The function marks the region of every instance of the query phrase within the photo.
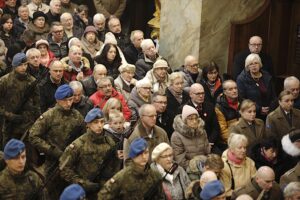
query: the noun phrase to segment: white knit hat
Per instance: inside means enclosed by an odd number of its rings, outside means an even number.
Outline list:
[[[172,149],[172,147],[168,144],[164,142],[162,143],[161,143],[154,148],[152,152],[151,159],[152,157],[152,161],[156,161],[161,154],[168,149]]]
[[[148,80],[150,79],[144,78],[141,80],[137,81],[136,86],[137,88],[146,87],[151,87],[152,89],[152,85],[150,81]]]
[[[189,116],[193,114],[197,114],[195,115],[199,116],[198,112],[194,107],[187,105],[186,104],[183,108],[182,113],[182,120],[185,121],[185,119]]]

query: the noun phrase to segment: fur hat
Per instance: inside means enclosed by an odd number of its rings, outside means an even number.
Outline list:
[[[161,143],[154,148],[152,152],[151,159],[152,157],[152,161],[156,161],[161,154],[168,149],[172,149],[172,147],[168,144],[164,142],[162,143]]]
[[[39,17],[44,17],[45,21],[45,23],[47,23],[46,20],[47,22],[48,18],[46,14],[44,12],[40,11],[37,11],[33,13],[33,15],[32,22],[33,22]]]
[[[294,157],[296,157],[300,156],[300,148],[299,148],[293,143],[295,142],[299,140],[300,140],[300,129],[295,129],[291,131],[288,134],[283,137],[281,141],[283,150],[288,154]]]
[[[193,114],[197,114],[195,115],[199,116],[198,111],[193,107],[188,105],[184,105],[183,109],[182,110],[182,120],[185,121],[185,119],[189,116]]]

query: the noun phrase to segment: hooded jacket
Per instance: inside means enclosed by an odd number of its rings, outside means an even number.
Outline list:
[[[174,158],[177,163],[181,166],[186,169],[189,164],[189,162],[194,156],[199,155],[206,155],[210,152],[210,148],[209,143],[206,132],[204,128],[204,122],[200,117],[199,120],[199,124],[197,129],[193,129],[187,126],[182,119],[181,115],[180,114],[175,117],[173,125],[174,131],[171,137],[171,145],[174,151]]]

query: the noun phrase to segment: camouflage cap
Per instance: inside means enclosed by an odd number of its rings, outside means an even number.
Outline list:
[[[22,153],[25,149],[25,144],[20,140],[15,139],[11,139],[11,141],[10,139],[6,145],[5,144],[4,151],[4,159],[7,160],[15,158],[17,156]]]

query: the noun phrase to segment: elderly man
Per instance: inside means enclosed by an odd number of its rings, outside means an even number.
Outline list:
[[[80,38],[82,37],[84,31],[83,29],[79,27],[74,25],[74,23],[72,15],[70,13],[64,12],[60,17],[60,21],[64,28],[64,31],[67,36],[67,38],[75,37]]]
[[[123,96],[112,87],[111,77],[104,77],[102,78],[100,78],[97,82],[97,87],[98,91],[94,93],[94,94],[90,96],[90,100],[93,102],[94,106],[98,106],[99,108],[103,109],[104,106],[109,98],[114,98],[118,99],[121,103],[122,105],[122,109],[124,116],[127,121],[129,120],[131,116],[131,112],[127,105],[125,100]]]
[[[197,58],[196,57],[192,55],[187,55],[184,60],[184,64],[179,70],[184,76],[184,88],[189,88],[192,84],[197,83],[199,83],[201,78],[202,72],[202,71],[199,67],[199,63]]]
[[[121,24],[119,18],[115,17],[116,16],[111,16],[108,20],[108,31],[110,31],[115,37],[117,41],[117,45],[120,47],[123,52],[125,49],[129,44],[130,43],[129,38],[126,34],[122,32]]]
[[[14,19],[13,31],[14,35],[17,39],[20,39],[20,37],[24,31],[27,27],[30,21],[29,16],[29,10],[27,6],[25,5],[21,5],[18,9],[18,15],[19,17]]]
[[[282,199],[282,193],[279,186],[275,181],[275,174],[273,170],[273,169],[267,166],[263,166],[258,169],[254,178],[249,183],[242,187],[234,191],[231,197],[232,200],[235,200],[238,196],[242,194],[246,194],[250,195],[253,199],[262,199],[269,200],[278,199]]]
[[[97,13],[101,13],[104,14],[105,17],[108,18],[113,15],[119,18],[121,18],[122,15],[125,9],[126,5],[126,0],[93,0],[95,8],[96,8]]]
[[[2,0],[2,4],[4,1],[5,6],[3,8],[3,14],[9,14],[13,17],[11,18],[14,19],[17,17],[17,8],[18,8],[16,4],[18,2],[15,0],[4,0],[3,2]]]
[[[238,91],[236,82],[232,80],[228,80],[223,82],[223,85],[222,83],[224,93],[217,100],[215,110],[220,128],[221,140],[221,144],[219,144],[220,147],[222,151],[226,149],[227,147],[227,141],[229,137],[229,126],[238,121],[239,117],[238,106],[239,104]]]
[[[45,165],[45,174],[46,180],[52,175],[53,171],[58,165],[58,160],[67,146],[72,142],[84,132],[85,127],[82,115],[76,110],[72,108],[73,100],[73,90],[69,85],[65,84],[57,88],[55,93],[56,105],[52,108],[43,113],[33,125],[30,130],[28,141],[40,152],[44,152],[46,156]],[[51,197],[50,199],[58,199],[59,195],[63,188],[63,184],[59,177],[56,177],[53,181],[57,184],[48,185],[48,190]]]
[[[144,34],[142,31],[138,30],[135,30],[131,32],[130,38],[131,42],[128,47],[126,47],[124,51],[124,55],[125,57],[127,62],[131,64],[135,64],[138,59],[139,54],[143,53],[142,52],[141,46],[141,42],[142,42],[144,38]]]
[[[37,11],[40,11],[46,14],[49,11],[50,7],[44,3],[43,4],[42,0],[32,0],[31,3],[30,2],[27,6],[29,9],[29,15],[32,19],[33,15],[33,13]]]
[[[262,68],[262,70],[264,70],[268,72],[272,75],[273,75],[273,65],[271,57],[267,54],[261,51],[262,49],[263,41],[262,43],[262,38],[258,36],[253,36],[249,39],[249,43],[248,45],[249,49],[243,51],[237,54],[234,58],[232,76],[235,80],[236,79],[238,75],[242,72],[245,67],[245,62],[246,58],[249,54],[254,53],[259,54],[260,57],[263,65]]]
[[[66,56],[68,52],[67,51],[68,39],[66,35],[65,33],[64,35],[64,28],[62,24],[58,22],[54,22],[51,26],[51,32],[48,36],[49,48],[54,54],[56,58],[60,59]]]
[[[144,78],[147,72],[152,69],[153,65],[156,60],[161,59],[161,56],[159,56],[152,40],[150,39],[144,39],[141,43],[142,53],[143,51],[143,56],[137,60],[136,65],[135,63],[136,69],[136,75],[135,73],[136,79],[140,80],[140,79]]]
[[[294,98],[294,108],[300,109],[300,98],[299,94],[300,88],[300,84],[299,79],[294,76],[290,76],[286,78],[285,77],[284,84],[284,90],[286,90],[291,91]]]
[[[103,112],[98,108],[94,108],[89,111],[84,120],[87,125],[87,132],[85,133],[79,138],[72,142],[66,149],[60,159],[60,165],[63,165],[66,159],[68,162],[61,172],[61,175],[64,180],[70,183],[77,183],[82,185],[87,194],[87,199],[96,199],[97,193],[107,180],[120,170],[120,166],[117,155],[117,150],[113,149],[116,144],[111,137],[104,135],[103,128],[105,122]],[[99,165],[101,162],[103,166]]]
[[[48,18],[47,22],[50,26],[54,21],[60,22],[61,8],[61,1],[59,0],[51,0],[49,4],[50,5],[50,9],[49,10],[46,14]]]
[[[152,90],[153,94],[155,92],[165,93],[166,88],[170,85],[169,79],[169,75],[167,71],[169,67],[167,62],[165,60],[159,59],[153,64],[153,68],[146,73],[145,79],[147,79],[151,82],[152,86]]]
[[[6,164],[6,168],[0,173],[0,195],[1,199],[16,199],[20,200],[35,199],[42,199],[43,197],[42,191],[39,193],[36,192],[42,187],[42,182],[38,175],[30,170],[25,170],[26,160],[26,152],[25,145],[21,140],[12,139],[4,146],[4,159]]]
[[[35,48],[31,48],[26,52],[26,56],[28,61],[28,65],[27,72],[35,78],[41,80],[47,77],[48,73],[49,70],[44,66],[41,63],[41,54],[39,50]]]
[[[202,85],[198,83],[195,83],[191,85],[189,92],[190,100],[185,104],[191,106],[195,108],[198,112],[199,116],[204,120],[205,124],[205,128],[208,138],[208,139],[212,146],[212,152],[217,153],[221,153],[218,147],[218,146],[220,142],[220,128],[215,110],[214,105],[208,101],[205,100],[205,93],[204,89]]]
[[[147,167],[147,163],[149,159],[150,148],[150,144],[143,138],[137,138],[133,140],[129,148],[128,161],[128,166],[119,172],[108,181],[105,184],[98,194],[98,199],[112,200],[119,199],[145,199],[146,197],[150,199],[164,199],[164,195],[161,184],[157,184],[161,178],[160,174],[156,171],[149,167]],[[154,192],[152,192],[151,196],[145,196],[146,194],[150,195],[149,190],[154,186]]]
[[[104,15],[100,13],[98,13],[94,15],[93,20],[93,24],[97,31],[97,36],[100,41],[104,42],[105,38],[106,29],[105,26],[105,21],[106,19]]]
[[[300,199],[300,182],[292,182],[288,184],[284,190],[284,196],[285,200],[296,200]]]
[[[38,88],[35,82],[35,78],[28,73],[27,72],[28,64],[25,53],[17,53],[13,58],[12,64],[13,70],[9,73],[5,75],[0,78],[0,113],[3,118],[4,122],[4,127],[0,127],[3,129],[3,144],[6,144],[7,141],[12,138],[16,138],[20,139],[24,133],[34,122],[38,117],[40,112],[39,105],[39,99]]]
[[[83,87],[81,82],[77,81],[71,81],[69,84],[73,91],[74,92],[73,107],[81,113],[84,118],[88,112],[94,107],[92,102],[89,99],[89,98],[83,95]]]
[[[170,143],[166,132],[161,128],[156,125],[157,112],[154,106],[150,104],[145,104],[140,107],[139,112],[140,120],[135,128],[133,132],[128,139],[124,141],[124,159],[128,158],[129,147],[133,140],[140,137],[144,138],[148,143],[149,145],[149,153],[151,154],[154,148],[159,144],[163,142]],[[149,161],[150,163],[150,158]]]
[[[96,64],[98,65],[95,65],[92,76],[90,76],[87,78],[81,81],[82,83],[84,92],[86,96],[90,96],[96,92],[97,90],[97,85],[96,83],[100,78],[108,76],[107,75],[107,70],[105,66],[101,64]]]

